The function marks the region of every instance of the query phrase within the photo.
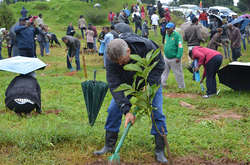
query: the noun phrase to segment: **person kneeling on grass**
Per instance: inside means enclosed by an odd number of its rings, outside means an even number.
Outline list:
[[[34,72],[31,73],[26,75],[21,75],[17,76],[12,80],[7,89],[5,93],[5,103],[6,107],[20,115],[22,115],[22,113],[27,114],[29,114],[32,110],[36,109],[36,113],[41,113],[41,91],[40,86],[38,82],[34,76]]]
[[[195,46],[189,51],[189,55],[191,59],[195,60],[196,58],[198,61],[198,67],[193,70],[196,72],[200,69],[201,64],[202,65],[204,66],[204,72],[201,80],[200,81],[201,84],[206,76],[206,78],[207,94],[202,97],[204,98],[208,98],[214,95],[216,95],[217,91],[216,86],[216,74],[220,67],[222,63],[223,57],[220,52],[207,48],[206,48],[199,46]]]
[[[69,35],[62,37],[62,41],[64,42],[67,47],[68,52],[67,55],[67,68],[71,70],[69,71],[73,71],[74,70],[71,64],[73,57],[75,57],[76,69],[78,72],[80,69],[80,60],[79,56],[80,50],[80,43],[79,39],[75,38],[76,37],[68,36]]]
[[[106,132],[105,145],[101,150],[93,152],[96,155],[102,155],[108,152],[113,152],[116,144],[121,123],[122,117],[124,114],[125,118],[125,128],[130,121],[133,125],[135,121],[135,117],[130,111],[131,107],[130,98],[125,96],[123,91],[117,92],[113,91],[121,84],[126,83],[132,85],[133,83],[133,78],[136,73],[137,72],[127,71],[122,68],[126,64],[136,62],[130,59],[130,54],[138,54],[141,58],[145,58],[147,53],[152,50],[156,50],[158,47],[155,43],[147,39],[131,33],[122,33],[119,37],[123,39],[115,39],[111,41],[108,45],[107,49],[106,70],[107,79],[113,98],[109,106],[108,111],[108,115],[105,126]],[[151,105],[157,109],[152,112],[154,117],[155,123],[152,120],[152,125],[151,134],[155,136],[155,141],[156,145],[155,152],[155,157],[158,162],[163,163],[168,163],[166,156],[165,158],[164,150],[165,146],[164,139],[158,132],[160,131],[161,134],[167,134],[166,123],[166,119],[164,114],[162,110],[163,99],[162,94],[162,87],[160,87],[157,92]],[[148,77],[148,81],[150,85],[156,84],[160,85],[161,81],[161,75],[164,69],[164,61],[160,52],[157,57],[153,60],[159,62],[150,73]]]

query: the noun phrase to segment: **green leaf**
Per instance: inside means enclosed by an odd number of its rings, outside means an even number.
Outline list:
[[[147,65],[148,64],[150,63],[148,61],[150,60],[154,50],[152,50],[148,52],[146,56]]]
[[[142,64],[145,64],[145,59],[144,59],[138,55],[130,55],[130,58]]]
[[[139,90],[140,85],[146,80],[142,79],[140,80],[139,81],[137,85],[136,89]]]
[[[142,71],[141,67],[136,64],[128,64],[123,67],[124,70],[131,71],[142,72]]]
[[[133,89],[128,89],[130,90],[127,90],[123,93],[125,93],[125,96],[132,95],[133,95],[133,93],[137,92]]]
[[[148,66],[158,55],[160,52],[160,48],[159,48],[155,50],[152,54],[150,59],[148,60],[147,61]]]
[[[128,90],[133,88],[129,85],[125,83],[122,84],[113,91],[116,92]]]

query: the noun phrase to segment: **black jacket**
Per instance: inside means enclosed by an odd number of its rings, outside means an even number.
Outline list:
[[[125,83],[132,85],[133,81],[133,76],[134,76],[136,72],[132,72],[123,70],[123,66],[121,66],[118,64],[113,62],[108,58],[107,57],[106,71],[106,75],[110,90],[111,90],[112,95],[115,100],[121,111],[125,114],[130,111],[131,104],[128,97],[125,97],[124,92],[113,92],[113,90],[117,88],[120,84]],[[158,48],[158,45],[157,45],[152,41],[132,33],[124,33],[120,35],[120,38],[126,41],[128,45],[131,50],[131,54],[136,54],[144,58],[145,58],[147,54],[150,50],[154,49],[154,50]],[[157,65],[155,67],[150,73],[148,79],[148,83],[149,81],[150,85],[156,84],[160,84],[161,82],[161,76],[164,70],[164,68],[165,64],[162,56],[160,52],[159,54],[155,59],[154,61],[159,61]],[[135,61],[131,60],[130,59],[129,63],[135,63]]]
[[[32,101],[36,104],[36,108],[38,112],[39,111],[41,110],[41,91],[40,86],[35,78],[32,77],[27,75],[19,75],[12,80],[7,89],[5,93],[6,98],[5,99],[5,104],[7,105],[12,101],[17,98],[28,99]]]

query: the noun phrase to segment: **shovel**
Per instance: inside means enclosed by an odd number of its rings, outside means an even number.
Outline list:
[[[132,126],[131,122],[129,122],[123,133],[123,134],[119,142],[118,146],[117,146],[113,155],[109,157],[109,164],[113,165],[118,164],[120,164],[120,159],[119,152],[122,145],[123,144],[126,137],[128,133],[131,126]]]

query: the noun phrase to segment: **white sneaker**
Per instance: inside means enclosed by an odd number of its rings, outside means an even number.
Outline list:
[[[209,98],[209,95],[203,95],[202,98]]]

